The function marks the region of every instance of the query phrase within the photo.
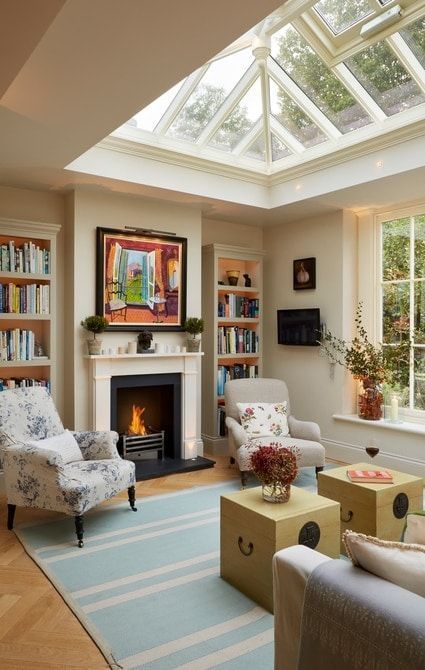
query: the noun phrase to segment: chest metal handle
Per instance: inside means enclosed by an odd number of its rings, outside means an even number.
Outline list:
[[[239,549],[244,556],[249,556],[253,553],[254,547],[253,543],[251,542],[248,543],[247,547],[244,546],[244,542],[242,536],[239,536],[238,541],[238,543]]]

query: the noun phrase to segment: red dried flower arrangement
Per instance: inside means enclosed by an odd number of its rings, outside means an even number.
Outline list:
[[[250,456],[251,468],[253,472],[263,485],[276,485],[285,486],[294,481],[298,473],[297,458],[299,454],[299,450],[295,447],[287,448],[273,442],[266,446],[259,446]]]

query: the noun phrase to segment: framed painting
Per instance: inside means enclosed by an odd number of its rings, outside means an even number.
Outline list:
[[[186,263],[187,239],[168,235],[132,232],[97,227],[96,307],[96,313],[105,317],[109,323],[108,330],[127,331],[139,330],[143,327],[153,331],[173,331],[182,330],[186,315]]]
[[[297,259],[293,261],[293,290],[312,289],[316,289],[316,258],[311,258]]]

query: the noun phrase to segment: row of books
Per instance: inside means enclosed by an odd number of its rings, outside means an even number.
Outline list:
[[[238,364],[228,366],[222,365],[218,365],[217,376],[217,395],[222,396],[224,393],[224,387],[226,382],[231,379],[250,378],[254,378],[258,377],[258,365]]]
[[[247,353],[258,353],[259,349],[259,339],[255,330],[245,328],[241,328],[236,326],[226,327],[222,326],[218,328],[217,338],[217,350],[218,354]]]
[[[45,285],[32,284],[24,285],[17,285],[13,283],[3,284],[0,283],[0,313],[35,314],[50,314],[50,285]]]
[[[225,436],[226,432],[225,421],[226,414],[225,413],[225,408],[222,404],[217,407],[217,420],[216,431],[218,436]]]
[[[8,330],[0,331],[0,361],[25,361],[34,360],[35,342],[34,332],[29,330],[16,328]]]
[[[7,243],[3,243],[0,248],[0,271],[40,274],[50,274],[51,270],[51,263],[50,250],[41,248],[33,242],[25,242],[22,246],[16,247],[14,241],[12,239]]]
[[[218,302],[218,317],[239,318],[259,318],[259,300],[245,297],[233,294],[226,294],[223,301]]]
[[[37,386],[46,387],[50,393],[50,381],[42,379],[25,378],[21,378],[13,377],[15,378],[1,379],[0,377],[0,392],[5,390],[17,388],[33,387]]]

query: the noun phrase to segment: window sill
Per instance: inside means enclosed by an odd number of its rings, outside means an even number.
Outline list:
[[[370,421],[360,418],[356,415],[345,415],[335,414],[331,417],[337,421],[349,422],[350,423],[359,424],[367,428],[376,428],[394,431],[394,430],[408,433],[425,435],[425,423],[417,423],[406,421],[394,422],[394,423],[382,419],[375,421]]]

